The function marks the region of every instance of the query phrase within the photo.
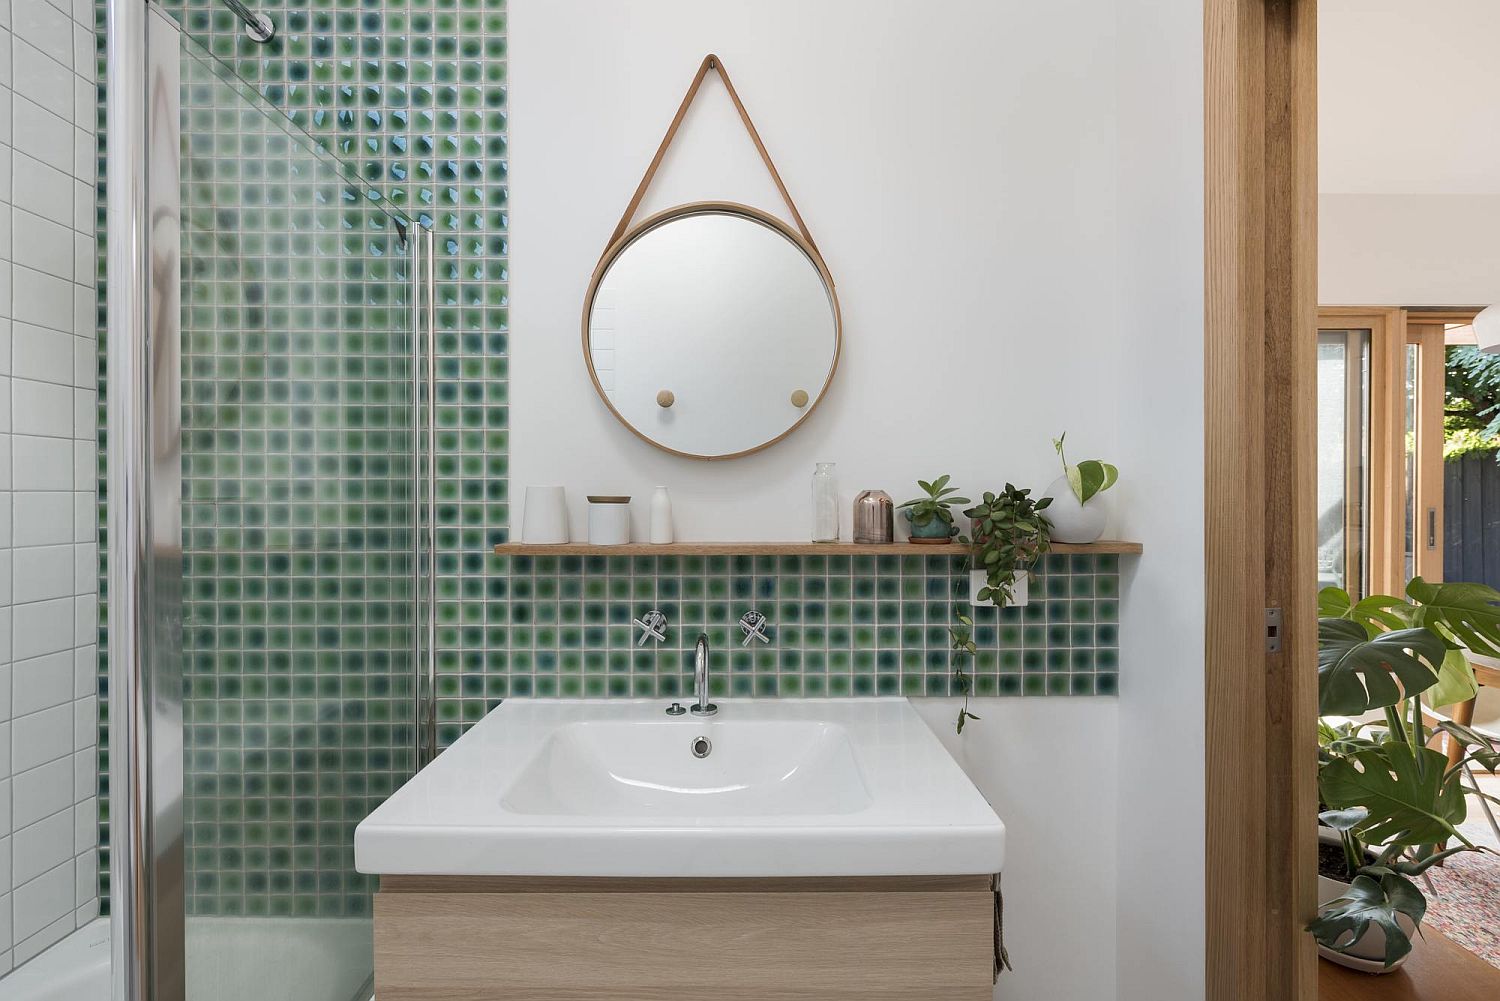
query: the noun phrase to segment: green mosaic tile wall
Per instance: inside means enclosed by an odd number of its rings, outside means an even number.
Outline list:
[[[953,557],[515,557],[489,580],[485,619],[458,625],[465,647],[488,651],[476,669],[442,673],[439,684],[442,729],[449,741],[505,696],[674,697],[691,691],[691,649],[700,631],[707,634],[722,666],[712,680],[716,696],[801,697],[880,695],[943,696],[955,694],[949,648],[955,594],[968,594],[960,559]],[[975,695],[1115,695],[1118,682],[1119,569],[1117,556],[1047,556],[1032,582],[1032,600],[1022,608],[973,608],[979,653],[972,667]],[[668,616],[667,642],[638,646],[633,620],[654,607]],[[739,616],[753,608],[769,618],[771,643],[743,645]]]
[[[187,31],[260,95],[401,211],[436,231],[438,391],[437,444],[438,645],[440,742],[447,744],[506,695],[587,694],[661,696],[679,693],[687,678],[687,648],[702,629],[729,658],[717,682],[723,695],[950,694],[947,624],[961,583],[953,557],[900,558],[509,560],[492,555],[508,524],[508,318],[507,48],[505,0],[272,0],[256,5],[277,21],[278,37],[266,47],[248,41],[220,0],[163,0]],[[978,609],[975,690],[982,695],[1110,695],[1117,689],[1118,564],[1115,557],[1049,557],[1033,586],[1033,602],[1023,609]],[[200,907],[244,907],[252,873],[262,872],[233,841],[262,830],[267,819],[242,815],[228,787],[220,787],[217,832],[226,841],[200,860],[223,878],[197,901]],[[221,723],[237,727],[250,700],[233,663],[217,657],[202,660],[204,695]],[[316,817],[357,812],[364,801],[355,758],[340,779],[320,786],[310,802]],[[214,564],[215,608],[254,608],[242,589],[261,575]],[[669,643],[636,648],[629,621],[654,605],[670,615]],[[773,645],[739,648],[735,621],[752,606],[771,618]],[[316,701],[294,697],[280,710],[313,727]],[[203,343],[203,360],[233,356],[243,345]],[[351,672],[332,665],[317,684],[341,687]],[[198,453],[189,440],[189,460],[221,462],[215,446]],[[297,888],[279,881],[276,907],[285,909]],[[348,451],[381,454],[368,440],[347,439]],[[321,652],[331,666],[340,656],[331,646]]]

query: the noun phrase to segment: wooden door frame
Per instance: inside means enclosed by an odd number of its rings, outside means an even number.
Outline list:
[[[1205,0],[1205,749],[1206,753],[1205,994],[1209,1001],[1315,1001],[1317,990],[1316,953],[1304,927],[1315,911],[1316,737],[1315,497],[1316,231],[1316,0]],[[1279,652],[1268,651],[1266,609],[1280,609]]]

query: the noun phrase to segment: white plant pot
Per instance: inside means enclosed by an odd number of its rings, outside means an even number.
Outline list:
[[[1333,963],[1363,972],[1380,974],[1392,972],[1404,964],[1410,953],[1388,968],[1384,964],[1386,937],[1384,931],[1372,925],[1356,944],[1346,952],[1338,952],[1318,945],[1319,956]],[[1347,891],[1349,884],[1320,875],[1318,877],[1318,899],[1319,907],[1343,895]],[[1398,915],[1397,922],[1411,940],[1413,949],[1419,948],[1421,940],[1417,935],[1415,924],[1404,915]],[[1336,832],[1320,827],[1320,842],[1324,844],[1341,844]]]
[[[1051,540],[1064,543],[1091,543],[1099,540],[1103,535],[1109,515],[1107,493],[1096,494],[1087,504],[1080,504],[1072,490],[1065,475],[1060,476],[1046,489],[1044,496],[1052,497],[1052,503],[1042,512],[1052,525]]]

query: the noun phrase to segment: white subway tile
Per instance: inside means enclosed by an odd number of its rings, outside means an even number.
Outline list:
[[[73,333],[77,336],[94,340],[96,344],[98,335],[96,309],[96,298],[93,282],[82,285],[74,284],[73,289],[73,306],[74,318]],[[88,232],[93,233],[93,226],[91,222],[87,228]]]
[[[72,787],[75,806],[75,819],[74,852],[82,851],[94,844],[96,837],[88,828],[97,824],[97,798],[99,787],[97,768],[98,758],[98,746],[92,746],[83,750],[75,752],[73,756],[73,782]],[[86,840],[80,840],[80,836],[86,836]]]
[[[11,893],[7,892],[0,895],[0,946],[6,950],[0,963],[0,969],[8,970],[12,968],[12,963],[10,949],[13,944],[13,902]],[[8,890],[11,884],[7,882],[4,888]]]
[[[11,860],[12,856],[10,836],[0,837],[0,889],[8,894],[13,885]]]
[[[73,68],[73,23],[71,18],[50,5],[32,0],[23,0],[13,8],[12,30],[17,38],[21,38],[62,64]]]
[[[74,437],[75,420],[74,395],[77,391],[67,386],[12,377],[12,429],[13,433],[66,438]]]
[[[95,594],[97,590],[99,577],[99,564],[97,547],[93,542],[75,544],[73,548],[74,579],[73,594],[78,595]]]
[[[12,374],[21,378],[67,385],[72,381],[75,367],[74,350],[76,338],[71,333],[16,321],[12,330]]]
[[[8,607],[12,602],[12,578],[13,550],[0,551],[0,603]]]
[[[28,210],[70,227],[73,222],[73,197],[74,181],[67,173],[55,169],[36,159],[17,152],[13,154],[13,175],[14,203],[25,205]]]
[[[95,237],[90,234],[74,232],[73,237],[73,280],[77,283],[82,283],[92,287],[96,279],[97,271],[97,259]]]
[[[93,644],[77,648],[73,651],[74,661],[74,697],[79,698],[96,693],[98,686],[97,681],[98,667],[97,646]]]
[[[98,631],[98,601],[97,590],[90,593],[78,596],[74,600],[74,634],[72,646],[76,647],[96,642]]]
[[[14,78],[13,87],[14,91],[48,111],[66,120],[71,119],[75,111],[74,98],[74,74],[70,66],[66,66],[24,41],[17,38],[14,44],[13,57]]]
[[[80,72],[84,72],[94,65],[96,60],[96,44],[92,24],[86,26],[79,24],[73,24],[73,68]]]
[[[72,442],[72,480],[80,487],[91,486],[96,483],[98,471],[98,454],[96,441],[76,441]]]
[[[12,641],[12,609],[8,606],[0,608],[0,659],[7,663],[11,661]],[[6,770],[0,769],[0,774],[9,774]]]
[[[73,516],[73,541],[78,542],[97,540],[97,508],[95,492],[91,491],[76,491],[72,493]]]
[[[70,650],[14,663],[11,667],[13,692],[12,711],[15,717],[27,715],[64,704],[72,700],[73,688],[72,658]],[[30,822],[18,819],[17,824]]]
[[[11,376],[0,376],[0,433],[9,434],[12,430],[12,397],[13,393],[12,380]]]
[[[18,206],[11,219],[11,227],[15,249],[13,258],[16,262],[65,280],[72,280],[74,261],[74,233],[71,228],[29,212]]]
[[[51,761],[66,757],[73,751],[73,709],[71,705],[62,705],[37,713],[16,718],[10,725],[12,767],[18,772],[34,768]]]
[[[0,375],[10,375],[13,339],[12,321],[4,317],[0,322]]]
[[[13,266],[7,261],[0,261],[0,313],[8,317],[13,314]]]
[[[97,151],[94,135],[80,128],[74,128],[73,162],[72,173],[76,180],[82,180],[90,186],[97,184]]]
[[[97,336],[82,337],[74,334],[74,359],[72,373],[73,385],[81,388],[97,387],[98,379],[98,341]],[[92,319],[93,314],[91,309],[87,316]],[[75,308],[75,320],[78,314]]]
[[[71,176],[73,165],[73,126],[69,121],[18,95],[13,100],[11,145],[17,150],[33,157]]]
[[[13,435],[0,439],[9,443],[11,450],[11,488],[18,491],[33,490],[71,490],[73,486],[74,443],[56,438]]]
[[[14,44],[12,35],[8,30],[0,29],[0,86],[9,87],[13,86],[12,63],[12,53]]]
[[[0,782],[0,834],[9,835],[12,830],[11,818],[10,771],[10,722],[0,723],[0,757],[3,757],[4,767],[0,772],[5,776]]]
[[[13,447],[12,437],[8,434],[0,434],[0,489],[13,489],[12,465]]]
[[[65,492],[24,492],[13,495],[16,524],[14,535],[14,546],[29,546],[55,545],[69,542],[72,527],[69,500],[73,494]]]
[[[98,857],[97,852],[87,851],[75,857],[75,907],[79,909],[75,916],[75,926],[79,925],[80,921],[91,920],[97,912]],[[92,902],[93,910],[88,910]]]
[[[75,439],[86,439],[92,442],[96,437],[97,404],[95,389],[76,388],[72,390],[73,403],[72,434]]]
[[[12,854],[13,880],[19,887],[72,859],[73,820],[71,808],[64,808],[28,826],[20,826],[19,821],[12,837]],[[67,909],[70,913],[74,905],[70,898]]]
[[[13,533],[14,497],[10,491],[0,491],[0,548],[10,548],[13,544]]]
[[[97,223],[96,206],[96,189],[94,183],[75,180],[73,184],[74,209],[73,216],[73,225],[78,232],[95,232]]]
[[[8,662],[0,665],[0,719],[9,720],[12,716],[12,667]],[[0,880],[0,889],[8,885],[4,880]]]
[[[73,865],[69,862],[18,888],[12,894],[14,902],[14,932],[17,942],[13,953],[17,965],[27,962],[72,931]],[[28,934],[35,924],[45,919],[46,923],[33,933]],[[49,920],[51,915],[61,915]]]
[[[13,660],[19,661],[72,648],[78,644],[73,642],[74,631],[75,599],[71,597],[34,603],[24,609],[24,613],[13,616],[12,630]]]
[[[98,723],[98,698],[91,696],[72,702],[74,721],[74,737],[72,750],[76,752],[97,745]]]
[[[12,781],[14,824],[18,832],[56,815],[73,804],[72,758],[62,758],[31,770],[17,774]],[[70,813],[67,830],[59,832],[60,856],[73,854],[74,833]],[[53,866],[43,865],[30,874],[21,876],[22,881]]]
[[[76,23],[91,27],[95,24],[95,11],[94,0],[72,0],[71,7],[72,18]]]
[[[74,286],[70,281],[19,266],[15,268],[12,315],[14,319],[67,332],[73,331]]]

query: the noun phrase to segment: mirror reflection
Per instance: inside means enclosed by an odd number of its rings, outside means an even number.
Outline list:
[[[778,220],[742,206],[687,206],[649,219],[608,254],[595,276],[585,314],[586,355],[596,387],[617,417],[642,438],[669,451],[696,458],[726,458],[753,452],[779,440],[812,412],[832,377],[840,347],[840,320],[832,283],[818,255]]]

